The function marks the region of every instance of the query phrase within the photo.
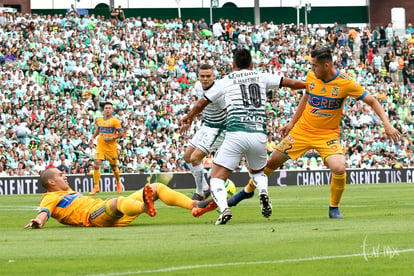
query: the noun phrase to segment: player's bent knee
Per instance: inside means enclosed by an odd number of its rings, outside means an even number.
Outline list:
[[[341,175],[345,173],[346,171],[346,170],[345,166],[335,166],[330,168],[332,173],[332,174]]]
[[[202,162],[202,158],[203,160],[204,156],[200,158],[198,156],[196,157],[191,157],[190,162],[194,167],[200,165]]]
[[[150,184],[151,187],[153,191],[153,199],[154,201],[158,199],[158,190],[160,189],[161,190],[165,187],[169,187],[167,186],[162,183],[157,182],[159,183],[154,183]],[[159,189],[157,188],[159,187]]]
[[[114,216],[119,215],[119,208],[118,204],[121,202],[117,200],[119,199],[117,198],[113,198],[109,200],[109,201],[106,205],[107,209],[107,213],[110,215],[116,217]]]
[[[93,164],[93,166],[95,169],[99,169],[100,168],[102,164],[102,160],[96,159]]]

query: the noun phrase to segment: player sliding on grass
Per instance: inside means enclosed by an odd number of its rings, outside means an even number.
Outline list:
[[[198,202],[191,199],[185,195],[175,191],[163,184],[159,183],[155,183],[147,185],[142,189],[133,193],[127,197],[122,197],[112,198],[105,200],[93,198],[74,191],[69,187],[66,176],[62,172],[55,168],[50,168],[41,173],[40,178],[40,183],[46,188],[48,192],[42,196],[39,213],[36,218],[32,219],[24,228],[42,228],[49,218],[52,217],[63,224],[78,226],[112,227],[115,226],[127,226],[142,213],[146,213],[150,216],[154,216],[158,213],[153,202],[158,198],[166,204],[172,206],[177,206],[191,210]]]

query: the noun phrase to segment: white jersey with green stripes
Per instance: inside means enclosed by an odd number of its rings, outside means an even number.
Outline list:
[[[225,99],[227,112],[226,131],[229,132],[241,131],[246,132],[257,132],[266,133],[266,115],[265,111],[266,101],[266,93],[268,89],[277,89],[281,86],[283,78],[269,73],[263,73],[251,70],[243,69],[244,70],[234,71],[222,79],[216,82],[215,89],[208,91],[204,97],[213,102],[223,94],[225,95]]]
[[[202,113],[202,119],[205,125],[212,128],[221,128],[221,129],[225,128],[226,114],[224,110],[226,105],[225,104],[224,95],[216,98],[213,102],[206,98],[210,103],[205,108]],[[206,93],[210,93],[217,94],[217,85],[214,83],[211,87],[206,90],[203,89],[201,84],[198,80],[194,87],[197,99],[203,98]]]

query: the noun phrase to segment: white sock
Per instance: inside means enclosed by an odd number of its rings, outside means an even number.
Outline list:
[[[211,193],[213,197],[214,200],[218,206],[220,210],[220,212],[223,212],[227,207],[228,209],[227,198],[227,192],[224,185],[224,180],[217,178],[212,178],[210,181],[210,185]]]
[[[253,180],[254,184],[256,187],[260,195],[261,192],[262,194],[263,189],[267,194],[268,188],[268,178],[262,170],[261,172],[254,174],[250,174],[250,176]]]
[[[200,164],[196,166],[191,166],[191,171],[194,177],[196,186],[196,193],[203,196],[204,182],[207,187],[207,183],[204,176],[204,169],[202,164]]]

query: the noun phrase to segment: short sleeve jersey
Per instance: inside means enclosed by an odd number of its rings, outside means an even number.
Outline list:
[[[100,199],[94,199],[88,196],[83,196],[81,193],[75,192],[73,190],[64,191],[48,192],[43,195],[41,199],[40,210],[39,212],[46,212],[49,217],[53,217],[58,221],[63,224],[78,226],[90,226],[89,217],[90,213],[94,210],[95,206],[104,202]]]
[[[224,94],[226,103],[227,115],[226,130],[230,132],[238,131],[266,133],[266,93],[268,89],[278,89],[281,85],[284,78],[272,74],[243,69],[238,71],[232,72],[221,80],[217,81],[217,88],[213,91],[209,91],[204,95],[208,100],[212,101]]]
[[[363,99],[367,94],[363,87],[348,75],[342,73],[338,70],[336,75],[331,80],[325,81],[316,78],[313,72],[311,71],[307,74],[306,81],[306,92],[308,95],[308,100],[305,109],[302,114],[296,125],[308,132],[311,132],[317,134],[322,134],[335,132],[340,133],[340,122],[342,118],[342,114],[345,101],[348,96],[358,99]]]
[[[219,97],[208,105],[206,107],[203,111],[203,121],[205,125],[214,128],[223,128],[225,123],[226,118],[226,114],[224,110],[225,108],[225,103],[224,96]],[[205,94],[211,90],[213,91],[218,87],[214,84],[206,90],[203,89],[201,83],[197,81],[194,88],[198,99],[203,98]]]
[[[97,151],[102,151],[100,150],[109,151],[113,151],[117,149],[117,147],[116,140],[108,141],[104,141],[104,137],[112,137],[116,135],[116,132],[121,130],[121,124],[120,120],[114,117],[112,117],[106,120],[102,117],[100,117],[96,119],[96,123],[98,127],[99,131],[99,134],[97,144]]]

